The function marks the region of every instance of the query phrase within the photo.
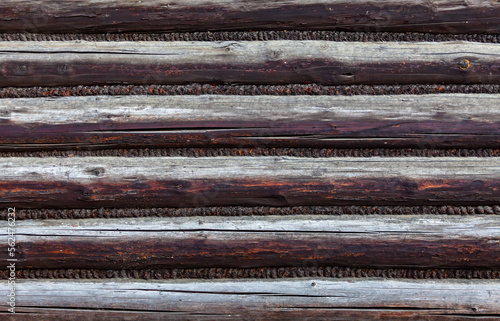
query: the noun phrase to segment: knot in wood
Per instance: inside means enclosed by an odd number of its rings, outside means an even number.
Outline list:
[[[465,70],[469,68],[470,68],[470,61],[467,59],[462,59],[458,64],[460,69]]]

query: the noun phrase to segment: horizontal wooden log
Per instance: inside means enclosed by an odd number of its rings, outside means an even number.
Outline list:
[[[17,267],[28,269],[131,269],[226,267],[232,268],[338,266],[378,268],[431,268],[500,269],[500,216],[375,216],[368,219],[364,216],[304,216],[245,217],[228,219],[223,217],[171,218],[128,218],[117,221],[102,219],[31,221],[17,222],[15,230]],[[7,242],[0,247],[0,260],[10,259]],[[0,237],[8,238],[7,222],[0,223]],[[0,268],[7,269],[7,264]]]
[[[171,0],[146,0],[140,1],[124,0],[3,0],[0,6],[0,32],[135,32],[233,30],[256,30],[279,29],[369,31],[454,33],[500,33],[500,6],[497,1],[477,0],[462,1],[456,0],[440,0],[428,2],[413,0],[384,0],[380,1],[366,0],[349,1],[345,0],[279,0],[275,1],[239,0],[193,0],[178,2]]]
[[[110,157],[20,158],[13,157],[0,159],[0,202],[4,207],[35,208],[152,207],[236,206],[367,205],[493,205],[500,203],[500,158],[420,158],[416,157],[370,158],[234,157],[195,158],[183,157],[169,157],[119,158]]]
[[[154,84],[186,84],[191,82],[214,84],[262,84],[315,83],[327,85],[338,84],[375,84],[446,83],[450,84],[483,83],[500,84],[500,44],[461,42],[381,43],[367,42],[295,41],[284,40],[280,41],[220,42],[100,42],[71,41],[59,42],[0,42],[0,86],[51,86],[129,84],[143,85]]]
[[[372,96],[187,96],[114,96],[2,99],[0,103],[0,150],[47,150],[77,148],[81,149],[147,147],[282,147],[351,148],[497,148],[500,144],[500,111],[497,107],[500,103],[500,95],[441,94],[435,95]]]
[[[232,320],[236,318],[244,320],[326,320],[453,320],[458,321],[474,319],[498,320],[500,307],[500,282],[493,280],[458,281],[444,280],[427,282],[417,281],[370,279],[372,280],[346,279],[340,280],[304,278],[291,280],[265,280],[245,281],[239,280],[203,281],[118,281],[105,282],[101,281],[37,280],[17,281],[16,286],[16,313],[11,315],[9,320],[37,320],[49,318],[53,320],[89,320],[93,319],[120,320],[194,320]],[[7,318],[7,300],[1,300],[0,307],[5,311],[2,315]],[[7,292],[8,286],[6,281],[1,281],[1,287]]]

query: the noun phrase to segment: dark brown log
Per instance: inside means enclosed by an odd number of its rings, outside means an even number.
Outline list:
[[[84,208],[107,207],[150,207],[233,206],[275,206],[354,205],[488,205],[500,203],[500,183],[497,176],[481,178],[475,177],[460,179],[443,178],[427,179],[388,178],[383,176],[367,179],[342,179],[322,180],[302,178],[283,180],[262,179],[214,180],[205,179],[195,180],[153,180],[143,181],[139,174],[130,178],[130,182],[99,182],[27,181],[20,182],[0,181],[0,195],[5,206],[17,206],[23,208]],[[100,172],[97,166],[95,173]]]
[[[130,84],[140,85],[157,84],[186,84],[194,82],[212,84],[264,84],[315,83],[327,85],[342,84],[407,84],[412,83],[433,84],[437,83],[460,84],[481,83],[500,84],[500,44],[490,44],[463,42],[429,43],[370,43],[315,41],[282,41],[222,42],[69,42],[0,42],[0,86],[52,86]]]
[[[115,0],[111,1],[81,0],[76,1],[58,0],[3,0],[0,6],[0,32],[36,32],[40,33],[61,32],[139,32],[229,30],[257,30],[276,29],[370,31],[456,33],[500,33],[500,5],[496,1],[472,0],[466,2],[455,0],[426,2],[414,0],[403,1],[387,0],[380,1],[366,0],[351,2],[344,0],[287,1],[281,0],[269,2],[255,1],[193,0],[178,2],[166,0],[123,1]]]
[[[16,314],[11,315],[9,320],[94,320],[98,319],[115,320],[235,320],[326,320],[401,320],[462,321],[474,319],[487,320],[498,320],[500,306],[497,298],[500,294],[499,281],[463,281],[444,280],[429,282],[373,279],[369,280],[334,280],[318,278],[302,278],[291,280],[270,280],[236,281],[231,280],[211,281],[200,280],[190,281],[104,282],[100,281],[30,280],[16,283]],[[0,307],[7,311],[8,306],[3,299]],[[7,282],[3,281],[1,286],[7,289]],[[6,311],[1,316],[8,318]]]
[[[81,149],[147,147],[231,147],[235,148],[266,147],[359,148],[496,148],[500,145],[500,113],[496,107],[500,102],[499,95],[440,94],[436,95],[372,96],[329,96],[325,97],[297,96],[274,97],[270,96],[136,96],[116,97],[112,96],[17,99],[0,99],[0,150],[10,151],[21,150],[49,150],[75,148]]]
[[[107,220],[71,220],[42,222],[24,221],[15,228],[17,268],[30,269],[134,269],[224,267],[243,268],[297,266],[337,266],[383,268],[471,268],[500,269],[500,216],[449,217],[445,216],[395,216],[373,217],[368,220],[363,216],[305,216],[283,217],[277,216],[265,218],[234,218],[230,221],[221,217],[195,218],[164,218],[124,219],[118,222]],[[5,260],[9,258],[8,243],[0,246],[0,259]],[[7,222],[2,232],[7,239]]]
[[[265,308],[259,309],[231,311],[226,313],[209,313],[205,311],[194,314],[189,312],[130,311],[125,310],[117,311],[97,308],[93,309],[86,309],[70,308],[66,309],[46,307],[36,308],[16,308],[16,315],[10,315],[8,320],[37,321],[47,319],[55,321],[107,320],[111,321],[134,320],[161,321],[166,320],[193,320],[193,316],[198,320],[209,321],[234,320],[236,316],[241,320],[312,320],[350,321],[369,320],[426,321],[468,321],[476,319],[483,321],[498,321],[499,315],[495,313],[484,314],[472,312],[468,313],[454,313],[445,308],[436,311],[432,309],[406,308],[347,308],[299,308],[295,307],[276,311],[271,311]],[[407,295],[403,291],[401,295]]]
[[[5,207],[34,208],[152,207],[239,206],[362,205],[495,205],[500,203],[500,160],[496,158],[417,158],[413,157],[393,158],[340,158],[246,157],[191,158],[187,157],[122,158],[100,157],[68,157],[64,158],[0,158],[0,198]]]

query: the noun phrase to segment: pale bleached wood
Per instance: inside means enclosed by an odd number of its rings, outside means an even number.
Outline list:
[[[407,157],[337,158],[268,157],[237,157],[226,156],[211,158],[165,157],[127,158],[105,157],[62,157],[26,158],[14,157],[0,158],[0,180],[18,182],[35,180],[41,182],[63,181],[68,182],[113,182],[126,181],[135,182],[172,179],[181,180],[203,180],[216,179],[220,180],[262,178],[284,180],[306,179],[311,180],[322,180],[333,183],[337,179],[393,178],[403,177],[410,179],[460,179],[475,180],[500,178],[500,159],[479,157],[457,158],[438,157],[434,158]]]
[[[480,43],[461,41],[441,42],[340,42],[307,40],[253,41],[187,42],[183,41],[163,42],[150,42],[146,41],[94,42],[78,40],[79,41],[45,41],[41,42],[19,41],[0,42],[1,62],[21,60],[26,63],[44,61],[61,63],[82,60],[105,62],[124,62],[125,57],[128,64],[149,63],[155,65],[170,63],[192,63],[237,64],[244,65],[265,63],[271,61],[292,61],[302,59],[333,59],[344,64],[361,63],[429,62],[438,62],[456,64],[457,59],[469,58],[470,62],[498,62],[500,44],[490,43]]]
[[[167,235],[181,235],[187,233],[205,233],[223,235],[262,233],[296,233],[302,235],[306,233],[322,233],[337,234],[347,238],[357,238],[361,236],[372,239],[402,239],[419,238],[431,240],[439,240],[474,238],[500,239],[500,216],[492,215],[459,216],[441,215],[373,215],[369,216],[349,215],[336,216],[324,215],[295,215],[293,216],[237,217],[232,218],[213,216],[209,217],[129,218],[123,218],[118,220],[106,219],[43,220],[24,220],[17,223],[16,234],[19,241],[42,239],[46,236],[71,238],[76,237],[126,238],[140,235],[145,237]],[[0,224],[0,236],[7,236],[7,222],[3,220]]]
[[[482,123],[495,123],[500,121],[500,111],[497,107],[500,103],[500,95],[490,94],[432,94],[428,95],[342,96],[238,96],[212,95],[190,96],[107,96],[0,99],[0,119],[10,125],[66,125],[76,123],[100,123],[108,121],[124,123],[168,122],[179,123],[186,121],[190,122],[213,121],[220,122],[271,121],[275,122],[292,121],[340,122],[347,121],[380,121],[405,122],[442,121],[457,123],[461,121],[472,121]]]
[[[37,316],[52,315],[54,320],[68,319],[68,315],[85,311],[84,318],[97,314],[115,316],[132,314],[144,320],[150,320],[159,316],[177,319],[191,319],[195,316],[204,319],[264,318],[269,319],[300,319],[306,317],[317,320],[329,317],[337,320],[384,319],[384,315],[392,320],[398,317],[404,320],[449,320],[463,320],[477,316],[492,321],[500,309],[500,285],[498,280],[429,280],[425,281],[368,279],[343,279],[339,280],[307,278],[303,279],[253,280],[222,280],[214,281],[194,280],[148,281],[112,280],[108,281],[86,280],[25,280],[16,282],[16,318],[30,317],[26,312],[34,312]],[[7,289],[7,281],[1,281],[2,288]],[[6,303],[1,301],[0,306],[6,310]]]
[[[474,180],[500,178],[500,159],[479,157],[457,158],[440,157],[430,158],[410,157],[332,158],[274,157],[240,157],[225,156],[213,158],[164,157],[128,158],[104,157],[70,157],[56,158],[52,157],[34,158],[8,157],[0,159],[0,181],[39,181],[94,182],[141,181],[171,179],[185,180],[271,178],[282,179],[305,179],[333,181],[337,179],[390,178],[403,177],[413,179],[448,179],[452,178]]]

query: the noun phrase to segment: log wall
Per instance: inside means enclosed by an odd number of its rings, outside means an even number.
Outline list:
[[[500,44],[500,2],[487,0],[381,1],[310,0],[270,1],[189,0],[180,2],[165,0],[3,0],[0,4],[0,150],[0,237],[11,242],[0,243],[0,289],[5,300],[0,300],[0,320],[230,320],[496,320],[500,318],[500,150]],[[15,292],[16,314],[9,313],[11,294]],[[352,88],[363,86],[363,93],[351,96]],[[162,91],[165,86],[176,86],[179,90]]]

